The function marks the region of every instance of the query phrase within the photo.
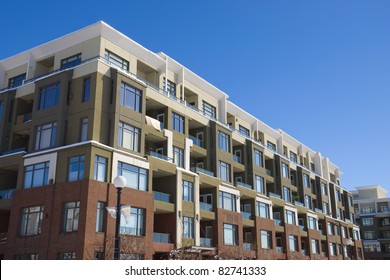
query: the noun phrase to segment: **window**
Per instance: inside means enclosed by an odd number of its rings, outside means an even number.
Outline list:
[[[15,255],[15,260],[38,260],[38,254],[23,254],[21,255]]]
[[[4,108],[3,101],[0,101],[0,123],[1,123],[3,118]]]
[[[256,166],[260,166],[263,167],[263,153],[260,151],[256,149],[254,149],[254,162]]]
[[[270,231],[266,231],[262,230],[260,231],[261,241],[261,248],[264,249],[271,249],[271,233]]]
[[[288,210],[285,211],[286,215],[286,223],[289,224],[296,225],[295,212]]]
[[[118,175],[123,176],[126,178],[127,182],[127,187],[131,188],[145,191],[147,190],[148,182],[148,172],[146,169],[140,168],[139,167],[124,163],[119,161],[118,164]]]
[[[38,109],[41,110],[52,107],[53,106],[58,105],[59,101],[60,89],[60,83],[56,83],[49,86],[44,87],[40,89],[39,98],[39,105]]]
[[[104,232],[105,218],[106,209],[106,205],[104,202],[100,202],[100,200],[97,204],[97,208],[96,223],[96,232]]]
[[[305,195],[305,207],[309,209],[311,209],[311,203],[312,205],[311,201],[311,197],[309,195]]]
[[[183,237],[186,238],[194,238],[194,219],[190,217],[183,216]]]
[[[105,182],[107,178],[107,165],[108,159],[104,157],[97,155],[95,156],[94,175],[94,180]]]
[[[346,227],[342,226],[341,228],[342,236],[343,238],[347,238],[347,231]]]
[[[60,260],[75,260],[76,258],[76,253],[74,252],[67,252],[63,253],[59,253],[58,258]]]
[[[121,81],[120,100],[120,105],[125,106],[125,107],[137,112],[141,112],[142,106],[142,91],[126,83],[122,82]]]
[[[56,132],[57,122],[47,124],[43,125],[37,127],[36,132],[36,137],[35,150],[38,150],[47,148],[52,147],[55,145],[56,139]]]
[[[144,254],[136,253],[120,253],[120,255],[119,259],[122,260],[143,260],[145,259],[145,255]]]
[[[270,218],[270,214],[269,209],[270,208],[269,204],[264,203],[256,201],[257,211],[257,216],[268,219]]]
[[[88,102],[90,98],[90,87],[91,79],[92,78],[88,77],[83,80],[83,89],[82,102]]]
[[[372,240],[376,239],[376,235],[375,231],[363,231],[363,239],[368,240]]]
[[[260,176],[255,175],[255,179],[256,191],[262,194],[265,194],[266,193],[265,188],[264,178]]]
[[[310,163],[310,170],[314,172],[315,172],[315,164],[314,163]]]
[[[121,122],[119,122],[118,139],[118,145],[127,149],[137,152],[139,152],[140,146],[140,135],[141,137],[140,129],[125,123]]]
[[[61,69],[64,69],[76,66],[80,64],[81,62],[81,53],[78,54],[61,60]]]
[[[232,194],[220,191],[219,194],[219,203],[220,208],[227,210],[234,211],[236,211],[236,196]]]
[[[289,202],[291,202],[291,198],[290,189],[288,187],[284,186],[283,187],[283,197],[284,201]]]
[[[224,244],[225,245],[236,245],[238,244],[237,227],[238,226],[234,225],[225,223],[223,225]]]
[[[76,202],[69,202],[64,204],[64,218],[63,231],[68,232],[77,231],[78,229],[79,215],[80,202],[78,201],[74,201]]]
[[[174,112],[172,112],[172,129],[178,132],[183,133],[184,133],[184,117]]]
[[[348,196],[348,206],[351,207],[353,206],[352,197],[350,196]]]
[[[325,202],[323,202],[323,213],[327,215],[329,214],[329,204]]]
[[[342,220],[343,219],[343,215],[342,210],[341,208],[337,208],[337,219],[338,219]]]
[[[44,212],[44,206],[34,206],[36,207],[32,207],[22,208],[21,213],[20,235],[23,236],[28,236],[40,234],[42,229],[43,216]]]
[[[373,218],[361,218],[361,222],[362,226],[373,226],[374,223]]]
[[[179,167],[185,168],[184,167],[184,150],[175,146],[173,146],[173,162]]]
[[[185,180],[184,179],[182,183],[183,191],[183,200],[188,201],[194,202],[193,189],[193,183]]]
[[[216,119],[216,107],[215,107],[208,103],[204,101],[202,101],[203,110],[203,114],[208,117],[211,118]]]
[[[126,217],[126,212],[121,212],[120,228],[120,232],[121,234],[137,236],[144,236],[145,234],[145,209],[133,207],[131,207],[130,210],[130,218]]]
[[[297,236],[291,235],[289,235],[289,243],[290,251],[298,251],[298,240]]]
[[[353,236],[354,240],[360,240],[359,232],[357,230],[353,230]]]
[[[11,88],[17,87],[22,85],[24,80],[26,79],[26,73],[23,73],[23,74],[13,77],[9,79],[8,87]]]
[[[310,229],[317,230],[317,219],[313,217],[310,217],[309,215],[308,220],[308,228]]]
[[[218,174],[220,179],[229,182],[230,180],[230,164],[226,163],[222,161],[219,161],[218,166],[218,168],[219,174]]]
[[[326,183],[323,183],[322,181],[321,186],[321,191],[323,195],[328,195],[328,192]]]
[[[309,177],[309,175],[305,174],[303,174],[303,186],[307,188],[311,187],[310,186],[310,184],[309,180],[310,182]]]
[[[287,164],[283,163],[282,164],[282,176],[285,178],[289,178],[289,168]]]
[[[336,256],[336,245],[335,243],[331,243],[329,244],[330,252],[330,256]]]
[[[229,135],[220,131],[218,133],[218,145],[219,149],[224,150],[222,151],[230,152],[230,139]]]
[[[69,158],[68,180],[69,182],[81,180],[84,178],[84,168],[85,156],[83,155],[79,156]]]
[[[375,207],[372,205],[363,205],[362,208],[362,213],[364,214],[368,214],[375,213]]]
[[[239,126],[239,133],[242,135],[246,136],[250,136],[250,130],[249,130],[246,128],[240,125]]]
[[[315,254],[319,254],[319,241],[315,239],[311,239],[311,245],[312,253]]]
[[[107,50],[105,50],[105,58],[106,62],[110,65],[113,65],[121,69],[128,71],[129,69],[129,62],[121,57]]]
[[[80,122],[80,142],[82,142],[87,141],[88,125],[88,118],[82,118]]]
[[[328,234],[331,235],[335,235],[334,227],[332,223],[328,222],[327,224],[328,228]]]
[[[163,78],[163,90],[169,93],[169,95],[171,95],[175,97],[176,97],[176,84],[169,80],[168,81],[167,86],[166,84],[166,80],[164,76]]]
[[[43,162],[45,163],[40,163],[32,165],[26,166],[24,168],[24,179],[23,188],[28,189],[26,188],[30,188],[47,185],[48,184],[49,162]]]
[[[337,201],[341,201],[341,195],[340,190],[336,189],[336,199]]]
[[[276,151],[276,145],[273,143],[269,141],[267,141],[267,147],[269,150]]]
[[[293,153],[295,152],[290,151],[290,158],[291,162],[297,163],[297,154]]]

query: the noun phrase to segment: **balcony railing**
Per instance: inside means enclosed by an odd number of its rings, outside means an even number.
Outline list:
[[[301,231],[305,231],[305,226],[301,225],[299,225]]]
[[[272,171],[268,169],[265,169],[266,173],[268,176],[272,176]]]
[[[192,140],[194,145],[201,147],[203,147],[203,141],[191,135],[190,134],[188,138]]]
[[[302,255],[306,255],[309,253],[304,249],[302,249],[301,252]]]
[[[294,205],[300,206],[304,207],[304,204],[303,203],[298,201],[294,201]]]
[[[323,235],[324,235],[324,230],[320,229],[322,230],[319,230],[320,234]]]
[[[153,191],[154,197],[154,199],[160,201],[168,203],[170,203],[170,194],[168,194],[156,191]]]
[[[254,247],[252,243],[243,243],[243,250],[254,250]]]
[[[245,188],[249,189],[253,189],[251,185],[244,183],[240,181],[236,181],[236,185],[239,186],[245,187]]]
[[[323,252],[321,253],[322,257],[327,257],[327,256],[326,252]]]
[[[321,209],[317,208],[315,208],[314,211],[318,213],[323,213],[323,211]]]
[[[169,162],[173,162],[173,159],[167,156],[151,151],[149,153],[150,156],[158,158]]]
[[[282,199],[280,195],[270,192],[269,191],[269,196],[272,197],[273,197],[277,198]]]
[[[213,209],[213,205],[208,203],[202,202],[200,202],[200,209],[203,210],[208,211],[212,211]]]
[[[276,247],[276,252],[279,253],[283,253],[284,252],[284,248],[282,247]]]
[[[241,212],[243,218],[247,219],[251,219],[251,215],[253,214],[246,212]]]
[[[213,177],[214,175],[214,173],[210,171],[197,167],[193,167],[195,168],[191,168],[191,171],[197,173],[202,173]]]
[[[283,225],[282,221],[278,219],[274,219],[274,224],[277,226],[282,226]]]
[[[17,120],[16,122],[17,124],[21,124],[32,120],[32,113],[24,113],[26,114],[22,114],[18,116],[17,115]]]
[[[2,153],[1,152],[1,156],[9,155],[12,154],[22,152],[26,152],[26,147],[20,147],[22,148],[17,148],[12,150],[6,151]]]
[[[233,161],[234,161],[238,163],[243,163],[241,161],[241,157],[237,156],[238,155],[233,155]]]
[[[205,238],[201,237],[200,240],[200,246],[205,247],[212,247],[212,239],[210,238]]]
[[[153,242],[162,243],[170,243],[169,240],[170,235],[165,233],[153,233]]]
[[[14,197],[14,193],[16,189],[8,189],[6,190],[0,190],[0,199],[10,199]]]

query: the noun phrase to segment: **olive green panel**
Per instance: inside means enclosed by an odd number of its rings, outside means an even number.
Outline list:
[[[62,183],[67,182],[68,178],[69,166],[69,159],[72,157],[84,155],[85,157],[84,170],[90,170],[91,166],[91,146],[83,145],[85,146],[79,146],[72,148],[67,149],[65,150],[61,150],[58,154],[57,160],[56,181],[58,183]],[[82,179],[89,179],[90,174],[88,173],[84,173],[84,178]]]
[[[195,211],[195,207],[193,202],[186,201],[182,201],[182,209],[183,213],[182,214],[183,216],[194,217]]]
[[[96,156],[100,156],[109,159],[107,160],[107,164],[106,177],[108,182],[112,176],[111,172],[112,168],[112,160],[113,152],[97,146],[92,146],[91,149],[90,165],[91,167],[89,170],[89,178],[94,179],[95,161]]]
[[[163,201],[154,200],[154,211],[157,213],[174,213],[175,211],[175,204],[171,203],[161,202]]]
[[[216,219],[216,215],[215,212],[206,211],[202,210],[200,210],[200,214],[201,220],[214,220]]]

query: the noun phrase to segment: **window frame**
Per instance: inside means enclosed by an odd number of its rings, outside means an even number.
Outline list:
[[[119,146],[128,150],[139,153],[140,152],[141,142],[141,136],[142,138],[141,129],[139,128],[121,121],[119,121],[118,128],[118,146]],[[128,138],[129,142],[130,143],[125,143],[126,138]]]
[[[237,225],[227,223],[223,223],[223,244],[229,246],[237,246],[238,244],[238,234]],[[230,240],[229,236],[230,238],[231,236],[231,242]]]
[[[43,124],[36,127],[35,132],[35,150],[41,150],[53,147],[56,143],[57,126],[57,122],[53,122],[51,123]],[[46,138],[44,134],[48,132],[45,131],[50,131],[50,138],[50,143],[48,143],[48,145],[43,145],[43,143],[45,144],[43,138]]]
[[[219,130],[218,131],[218,148],[223,151],[230,153],[231,150],[230,145],[230,136],[227,134]]]
[[[185,133],[185,117],[175,112],[172,112],[172,130],[176,131],[180,133]]]
[[[121,176],[123,176],[127,179],[127,183],[126,187],[143,191],[148,191],[148,181],[149,177],[148,170],[140,167],[123,162],[122,161],[118,161],[118,165],[117,174]],[[141,181],[145,183],[145,186],[140,186]],[[135,183],[132,181],[136,181],[136,185],[128,185],[131,183]],[[123,173],[125,170],[125,174]],[[132,180],[135,179],[137,180]]]
[[[143,94],[142,90],[139,89],[125,82],[121,81],[120,92],[120,105],[133,111],[140,113],[142,112],[142,98]]]
[[[194,202],[194,189],[193,182],[191,182],[186,180],[182,180],[182,190],[183,188],[182,195],[182,200],[185,201]]]
[[[39,90],[39,100],[37,106],[38,106],[37,110],[44,110],[58,105],[59,104],[60,94],[60,90],[61,86],[60,82],[56,82],[46,86],[41,87]]]
[[[19,232],[19,236],[31,236],[38,235],[42,233],[42,229],[44,214],[44,206],[42,205],[37,205],[39,206],[34,206],[21,208],[20,215]],[[33,228],[30,227],[32,226]]]
[[[222,209],[235,212],[237,209],[236,196],[237,195],[222,191],[219,191],[219,207]],[[225,204],[229,201],[228,205]]]
[[[76,156],[70,157],[68,159],[68,172],[67,181],[70,182],[79,181],[84,179],[85,163],[85,155],[80,155]],[[72,172],[72,171],[75,166],[77,166],[77,177],[73,177],[72,173],[74,173],[75,171]]]
[[[45,186],[49,184],[49,178],[48,180],[49,174],[50,163],[51,162],[47,161],[45,162],[37,163],[30,165],[24,166],[24,168],[23,189],[28,189],[38,187]],[[41,171],[42,170],[43,170],[42,183],[37,185],[34,184],[34,179],[37,174],[36,173]],[[30,175],[28,176],[27,177],[27,173],[31,173],[31,177],[30,183],[27,187],[26,184],[26,178],[30,177]],[[42,167],[40,166],[43,165]]]
[[[224,181],[229,182],[230,182],[231,176],[231,166],[230,164],[220,160],[218,162],[218,178]],[[225,176],[222,176],[223,175]]]
[[[108,158],[99,155],[95,155],[94,168],[94,180],[104,182],[108,181],[107,180],[108,160]],[[103,178],[101,177],[100,172],[102,165],[104,168],[104,173]]]
[[[64,211],[63,218],[63,232],[73,232],[78,231],[79,218],[80,210],[80,201],[68,201],[70,202],[65,202],[63,206]],[[70,221],[70,226],[69,224]]]

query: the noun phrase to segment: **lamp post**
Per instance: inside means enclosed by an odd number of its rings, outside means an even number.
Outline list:
[[[126,178],[122,176],[117,176],[114,180],[114,185],[117,191],[117,195],[116,216],[116,226],[115,230],[114,251],[114,260],[119,260],[120,252],[120,239],[119,235],[120,229],[121,207],[121,193],[123,189],[126,185]]]

